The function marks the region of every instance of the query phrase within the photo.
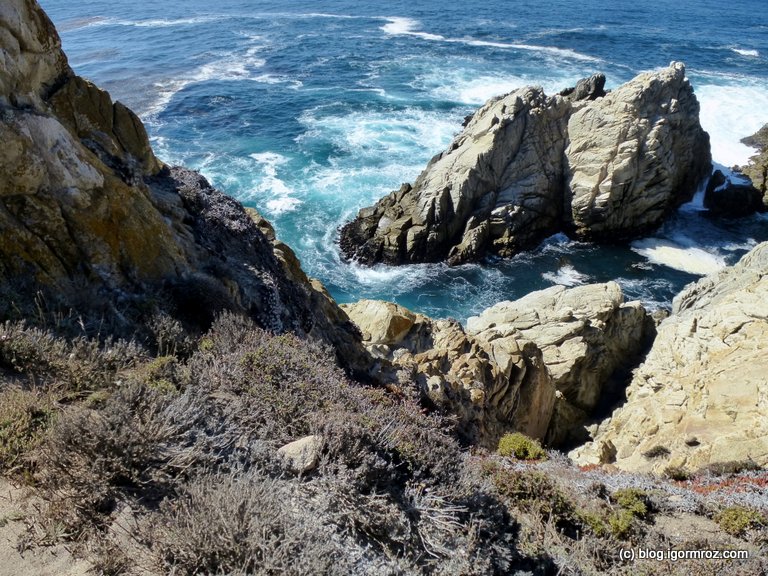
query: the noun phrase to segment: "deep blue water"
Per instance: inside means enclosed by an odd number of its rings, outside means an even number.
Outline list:
[[[655,305],[667,304],[676,292],[700,273],[733,261],[757,242],[768,239],[768,220],[760,216],[734,221],[713,220],[692,203],[651,238],[627,247],[597,247],[554,236],[536,250],[505,261],[451,268],[441,265],[363,268],[341,261],[335,243],[338,226],[404,181],[412,181],[432,155],[446,147],[468,113],[488,98],[526,84],[538,84],[553,93],[596,71],[605,72],[612,88],[642,71],[684,60],[702,106],[702,123],[712,137],[714,160],[727,166],[745,162],[752,151],[738,142],[768,121],[768,19],[764,0],[666,2],[634,0],[534,1],[465,0],[460,3],[422,1],[377,3],[360,1],[180,1],[116,3],[92,0],[40,0],[59,29],[73,68],[140,113],[160,159],[198,169],[219,187],[265,214],[274,224],[280,237],[295,249],[309,275],[320,278],[340,302],[366,297],[389,299],[434,316],[465,318],[494,303],[551,285],[618,280],[628,296]]]

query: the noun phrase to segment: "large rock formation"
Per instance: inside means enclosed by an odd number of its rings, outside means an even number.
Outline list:
[[[0,4],[0,172],[0,281],[4,288],[0,303],[0,313],[21,309],[41,291],[61,305],[83,314],[106,314],[123,323],[127,335],[141,328],[152,312],[168,313],[190,326],[204,327],[218,311],[226,309],[246,312],[262,326],[275,331],[289,330],[317,337],[334,345],[349,367],[362,368],[368,363],[355,328],[319,285],[305,277],[294,255],[283,245],[267,238],[240,204],[212,188],[200,175],[180,168],[168,168],[154,157],[143,125],[131,111],[70,69],[54,26],[34,0],[8,0]]]
[[[531,294],[515,302],[502,302],[468,320],[466,329],[452,320],[435,321],[391,303],[365,300],[343,307],[362,331],[364,341],[372,353],[415,378],[432,401],[458,415],[467,437],[492,446],[503,432],[514,429],[556,445],[567,444],[582,437],[585,424],[611,391],[612,380],[637,363],[638,355],[645,349],[654,330],[653,324],[639,302],[625,303],[619,286],[611,282],[569,289],[558,286]]]
[[[658,335],[646,359],[636,372],[629,388],[627,402],[597,428],[594,441],[573,452],[572,456],[580,463],[610,462],[626,470],[660,472],[670,466],[695,469],[709,464],[749,460],[762,466],[768,465],[768,360],[765,347],[768,337],[768,242],[759,245],[733,266],[688,286],[674,301],[673,314],[659,326]]]
[[[672,63],[667,69],[641,75],[606,96],[602,90],[604,78],[597,76],[581,82],[576,89],[548,98],[540,88],[526,87],[490,101],[477,111],[446,151],[434,157],[412,186],[407,183],[372,207],[361,210],[356,219],[342,228],[340,244],[345,255],[367,264],[382,262],[393,264],[447,260],[454,264],[476,259],[489,252],[508,257],[558,231],[565,231],[580,239],[614,241],[635,237],[659,225],[671,210],[691,198],[699,183],[711,172],[708,136],[699,125],[699,106],[681,63]]]

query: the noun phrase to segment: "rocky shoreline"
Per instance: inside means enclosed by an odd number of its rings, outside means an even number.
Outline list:
[[[70,69],[54,27],[35,3],[19,0],[4,8],[0,25],[10,35],[13,64],[0,72],[3,147],[0,158],[2,172],[0,278],[5,286],[4,309],[31,310],[37,303],[28,295],[42,293],[86,318],[109,313],[117,334],[142,334],[151,318],[166,317],[188,330],[204,331],[221,311],[242,312],[273,333],[289,331],[331,344],[341,364],[362,378],[396,386],[415,381],[426,401],[457,416],[466,440],[491,447],[507,430],[520,430],[553,446],[573,446],[586,439],[586,427],[618,397],[637,367],[625,413],[637,413],[632,404],[640,376],[669,364],[672,351],[663,336],[693,312],[678,308],[658,328],[639,302],[626,302],[616,283],[544,290],[512,302],[500,302],[466,324],[430,319],[390,303],[365,301],[339,307],[319,282],[307,277],[291,248],[278,240],[269,222],[211,187],[199,174],[166,166],[154,156],[142,123],[132,112]],[[392,263],[447,258],[456,264],[488,253],[511,254],[557,230],[567,229],[578,238],[618,240],[657,225],[668,212],[690,196],[711,168],[707,136],[698,123],[698,104],[681,63],[641,75],[609,94],[603,90],[605,78],[598,74],[551,98],[531,86],[492,100],[467,119],[465,129],[446,152],[436,156],[418,179],[366,210],[342,232],[342,249],[368,263],[380,260]],[[605,429],[601,424],[594,446],[601,462],[616,449],[618,466],[640,467]],[[723,276],[753,273],[761,264],[762,246]],[[760,190],[761,156],[743,174],[757,178],[752,190]],[[724,458],[727,450],[692,459],[696,465]],[[768,453],[758,448],[747,456],[765,465]],[[662,437],[662,423],[646,424]],[[684,446],[672,443],[674,462]],[[749,423],[767,410],[759,405]],[[649,361],[637,368],[649,347]]]
[[[683,519],[709,529],[717,524],[698,495],[689,502],[679,486],[626,487],[629,476],[606,476],[618,470],[677,477],[715,469],[763,471],[768,465],[768,243],[759,244],[734,265],[688,286],[674,301],[671,314],[651,314],[637,301],[627,302],[615,281],[567,289],[557,286],[493,305],[465,323],[432,319],[389,302],[365,300],[338,306],[319,281],[309,278],[266,219],[211,186],[200,174],[156,159],[139,117],[70,69],[55,28],[35,0],[11,0],[0,5],[0,175],[0,453],[0,470],[10,478],[21,469],[68,536],[100,547],[85,552],[115,573],[134,573],[133,557],[160,573],[254,573],[267,558],[279,567],[265,573],[476,574],[553,573],[567,565],[549,549],[581,542],[586,532],[605,549],[651,534],[666,545]],[[490,101],[472,116],[449,150],[435,157],[413,185],[405,185],[344,227],[341,246],[347,255],[367,264],[445,260],[457,264],[492,254],[511,255],[561,229],[583,240],[616,241],[643,234],[690,197],[711,169],[708,137],[698,124],[698,105],[681,63],[673,63],[606,94],[599,74],[552,98],[532,86]],[[750,140],[761,152],[743,172],[749,184],[710,186],[718,206],[739,205],[744,194],[765,196],[766,129]],[[550,452],[551,464],[514,460],[499,444],[514,431],[570,454]],[[763,530],[768,521],[747,513],[745,521],[712,542],[729,547],[749,530]],[[580,562],[618,570],[622,560],[601,552]],[[543,552],[526,550],[518,532],[541,543]],[[212,524],[223,540],[210,546]]]

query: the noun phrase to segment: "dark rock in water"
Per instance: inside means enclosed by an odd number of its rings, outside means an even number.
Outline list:
[[[259,219],[248,214],[238,202],[211,187],[202,176],[186,169],[165,167],[153,154],[144,126],[134,113],[70,69],[54,27],[37,3],[31,0],[5,0],[0,8],[0,40],[7,57],[0,71],[0,225],[0,311],[34,309],[38,292],[46,294],[53,304],[87,317],[110,318],[116,325],[116,333],[129,336],[142,333],[153,313],[169,314],[191,329],[206,329],[218,311],[230,310],[249,315],[262,327],[275,332],[291,331],[331,343],[347,366],[355,370],[368,368],[368,358],[356,329],[319,283],[306,277],[291,250],[262,232]]]
[[[707,186],[704,199],[704,206],[712,213],[720,216],[731,217],[743,217],[767,209],[763,204],[763,194],[748,182],[744,183],[734,182],[719,170],[715,170]]]
[[[558,94],[562,96],[568,96],[572,101],[587,100],[594,100],[607,94],[604,89],[606,78],[604,74],[596,74],[591,77],[580,80],[575,87],[564,89]]]
[[[598,74],[579,82],[575,88],[550,98],[539,87],[526,87],[489,101],[465,122],[465,128],[445,151],[434,157],[415,181],[379,201],[375,206],[361,210],[357,218],[341,229],[340,247],[346,256],[366,264],[381,262],[392,264],[443,261],[456,264],[480,259],[489,253],[507,257],[535,245],[547,236],[563,230],[578,239],[611,242],[632,239],[658,226],[673,209],[691,199],[698,186],[712,171],[708,137],[699,124],[699,106],[681,63],[672,63],[667,69],[641,75],[610,93],[604,93],[605,76]]]

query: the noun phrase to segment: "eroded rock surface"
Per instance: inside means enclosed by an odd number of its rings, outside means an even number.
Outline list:
[[[573,452],[572,456],[580,463],[610,462],[626,470],[660,472],[670,466],[681,466],[693,470],[712,463],[750,460],[762,466],[768,465],[768,357],[765,350],[768,339],[768,242],[755,248],[735,265],[690,285],[674,299],[673,314],[661,323],[651,351],[636,372],[629,388],[627,402],[598,427],[594,441]],[[660,445],[668,451],[653,450]]]
[[[757,154],[751,158],[749,163],[741,168],[743,174],[751,180],[752,184],[761,194],[764,208],[768,210],[768,123],[756,133],[742,140],[743,144],[756,148]]]
[[[556,287],[533,293],[515,302],[501,302],[468,321],[466,329],[454,320],[433,320],[391,303],[365,300],[343,307],[362,332],[365,344],[374,355],[417,380],[425,393],[434,403],[458,415],[466,437],[492,447],[503,432],[513,429],[555,445],[567,444],[583,433],[583,427],[609,389],[616,374],[634,365],[653,332],[653,323],[639,303],[624,303],[620,288],[613,282],[570,289]]]
[[[535,244],[548,235],[563,230],[580,239],[615,241],[635,237],[660,224],[671,210],[691,198],[698,185],[711,171],[708,136],[699,125],[699,106],[681,63],[673,63],[666,69],[640,75],[607,96],[602,89],[604,78],[597,76],[583,81],[574,89],[549,98],[539,87],[525,87],[485,103],[472,117],[447,150],[435,156],[413,184],[406,184],[371,207],[362,209],[355,220],[342,227],[340,245],[346,256],[367,264],[379,262],[397,264],[446,260],[455,264],[478,259],[488,253],[509,256]]]
[[[269,240],[239,203],[211,187],[199,174],[180,168],[168,168],[154,157],[142,122],[106,92],[74,74],[68,64],[57,32],[38,4],[32,0],[6,0],[0,6],[0,173],[0,280],[7,291],[0,300],[0,312],[22,308],[42,291],[62,306],[97,317],[106,315],[122,323],[127,336],[143,329],[152,310],[170,314],[190,326],[205,327],[221,309],[245,312],[265,328],[276,331],[290,330],[330,342],[347,366],[363,370],[369,361],[355,328],[319,284],[305,277],[293,252],[273,238]]]

